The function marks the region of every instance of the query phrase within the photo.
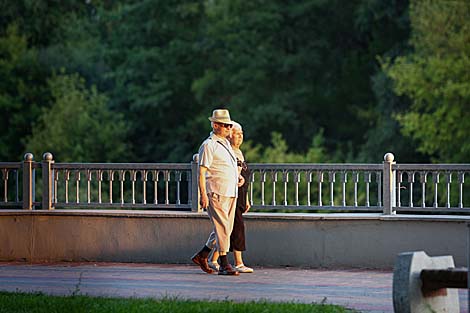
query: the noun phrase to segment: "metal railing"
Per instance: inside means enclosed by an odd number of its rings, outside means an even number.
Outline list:
[[[396,211],[421,211],[424,209],[429,212],[470,212],[469,204],[464,205],[464,190],[465,174],[470,172],[470,164],[465,164],[395,164],[392,168],[396,173],[396,182],[397,186],[396,199]]]
[[[249,188],[251,205],[257,209],[284,210],[329,210],[382,211],[382,177],[383,165],[379,164],[249,164],[252,171]],[[358,190],[361,186],[364,190],[359,194]],[[373,199],[370,198],[373,193]]]
[[[2,190],[2,196],[0,202],[2,206],[21,206],[19,189],[20,181],[19,177],[21,169],[21,162],[5,162],[1,164],[0,168],[3,187]],[[14,194],[9,198],[9,192]]]
[[[360,211],[393,214],[397,212],[470,213],[470,190],[465,190],[465,175],[470,172],[470,164],[395,164],[393,154],[387,153],[382,164],[248,164],[252,172],[249,182],[249,199],[253,211],[277,210],[301,212]],[[0,208],[21,207],[28,210],[37,209],[50,210],[56,208],[96,208],[190,210],[200,213],[198,189],[198,166],[195,160],[188,163],[55,163],[52,154],[44,153],[42,162],[34,162],[32,154],[26,153],[23,162],[0,162],[2,196],[0,200]],[[36,194],[42,199],[36,202]],[[35,176],[42,177],[38,182]]]

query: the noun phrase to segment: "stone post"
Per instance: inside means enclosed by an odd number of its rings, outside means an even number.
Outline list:
[[[383,214],[388,215],[392,215],[397,213],[394,209],[396,204],[395,199],[396,192],[395,191],[395,172],[392,168],[393,164],[395,164],[394,160],[394,156],[391,152],[384,155],[383,170],[383,203],[384,205],[383,210]]]
[[[467,298],[468,312],[470,312],[470,223],[467,223],[468,232],[467,249]]]
[[[33,206],[33,161],[34,157],[32,153],[27,153],[24,155],[23,168],[23,204],[22,208],[26,210],[32,210]]]
[[[50,152],[43,153],[42,170],[42,179],[43,183],[42,189],[43,187],[42,194],[42,210],[52,210],[53,187],[52,184],[53,182],[52,177],[52,170],[53,156]]]
[[[201,213],[202,211],[201,206],[200,208],[199,193],[198,183],[199,177],[198,154],[194,154],[191,163],[191,211]]]

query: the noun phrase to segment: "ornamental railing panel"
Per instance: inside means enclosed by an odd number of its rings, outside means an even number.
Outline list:
[[[54,207],[81,207],[159,209],[191,210],[191,186],[192,180],[190,164],[159,163],[146,164],[130,163],[61,163],[52,165],[52,179],[53,183],[52,194],[52,203]]]
[[[21,174],[22,162],[4,162],[0,164],[0,175],[1,181],[0,183],[1,189],[0,206],[7,207],[22,207],[22,193],[21,195],[22,187],[22,181],[20,176]]]
[[[422,211],[429,212],[440,212],[457,213],[470,212],[470,189],[468,185],[465,185],[465,176],[470,174],[470,164],[395,164],[391,167],[396,173],[396,211],[401,212],[407,211],[410,212]]]
[[[249,193],[250,202],[254,209],[261,210],[317,210],[340,211],[350,210],[359,211],[383,211],[382,194],[382,175],[383,165],[379,164],[249,164],[251,171]]]

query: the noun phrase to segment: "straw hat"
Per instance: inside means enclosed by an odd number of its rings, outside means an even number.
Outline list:
[[[228,110],[224,109],[217,109],[213,111],[212,116],[208,118],[211,122],[222,123],[229,124],[233,124],[232,120],[230,119],[230,115]]]

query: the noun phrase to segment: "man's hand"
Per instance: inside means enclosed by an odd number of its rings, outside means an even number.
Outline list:
[[[200,193],[200,204],[203,209],[207,208],[209,204],[208,195],[207,197],[206,188],[206,180],[205,175],[207,171],[207,168],[203,166],[199,166],[199,172],[198,185]]]
[[[208,207],[209,201],[207,194],[203,193],[205,194],[201,194],[200,199],[200,203],[202,208],[205,209]]]

